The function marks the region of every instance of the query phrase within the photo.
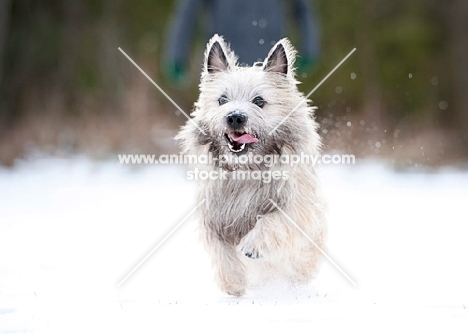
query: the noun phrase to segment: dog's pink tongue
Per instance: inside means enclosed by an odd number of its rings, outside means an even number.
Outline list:
[[[237,142],[242,144],[249,143],[257,143],[258,141],[258,139],[254,137],[249,134],[238,135],[234,133],[231,133],[230,135],[233,140]]]

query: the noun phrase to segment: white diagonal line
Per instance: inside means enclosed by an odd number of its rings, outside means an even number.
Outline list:
[[[274,201],[270,199],[270,202],[287,218],[289,222],[295,226],[309,241],[313,244],[330,263],[337,269],[355,286],[357,286],[357,285],[340,267],[330,258],[327,253],[320,248],[300,227],[279,207]]]
[[[149,77],[132,59],[119,47],[118,49],[140,72],[158,89],[175,107],[194,125],[205,135],[207,134],[193,121],[193,119],[188,116],[166,92]]]
[[[293,108],[289,114],[282,119],[280,123],[275,126],[269,133],[270,136],[287,118],[288,118],[296,111],[298,107],[308,99],[313,93],[316,90],[320,87],[322,83],[326,81],[334,72],[337,69],[356,51],[355,47],[353,50],[348,53],[349,54],[345,56],[342,61],[335,66],[330,73],[326,76],[317,84],[315,88],[311,90],[305,98],[301,100],[301,102]]]
[[[206,201],[206,199],[203,199],[200,203],[189,212],[167,235],[139,262],[138,265],[133,268],[127,275],[118,285],[119,288],[137,269],[155,252],[172,234],[187,220],[198,207]]]

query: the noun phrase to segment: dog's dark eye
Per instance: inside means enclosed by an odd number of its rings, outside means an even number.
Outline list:
[[[220,105],[222,105],[228,102],[228,100],[227,96],[223,95],[218,99],[219,106]]]
[[[258,106],[258,107],[263,108],[266,103],[264,99],[262,97],[258,96],[256,97],[252,100],[252,104],[253,103]]]

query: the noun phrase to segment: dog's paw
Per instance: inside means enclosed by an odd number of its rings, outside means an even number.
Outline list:
[[[237,249],[240,253],[249,258],[254,259],[260,259],[264,258],[264,252],[263,247],[260,246],[259,239],[254,230],[253,230],[249,233],[242,239],[237,247]]]
[[[240,297],[244,295],[245,291],[244,289],[226,289],[223,291],[230,295],[236,297]]]
[[[254,247],[250,247],[246,245],[240,249],[240,251],[241,253],[247,257],[253,259],[262,259],[263,257],[263,255]]]

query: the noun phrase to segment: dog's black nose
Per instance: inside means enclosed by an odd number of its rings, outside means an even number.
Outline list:
[[[233,112],[227,116],[227,124],[231,129],[235,130],[240,128],[244,126],[247,120],[247,116],[238,112]]]

